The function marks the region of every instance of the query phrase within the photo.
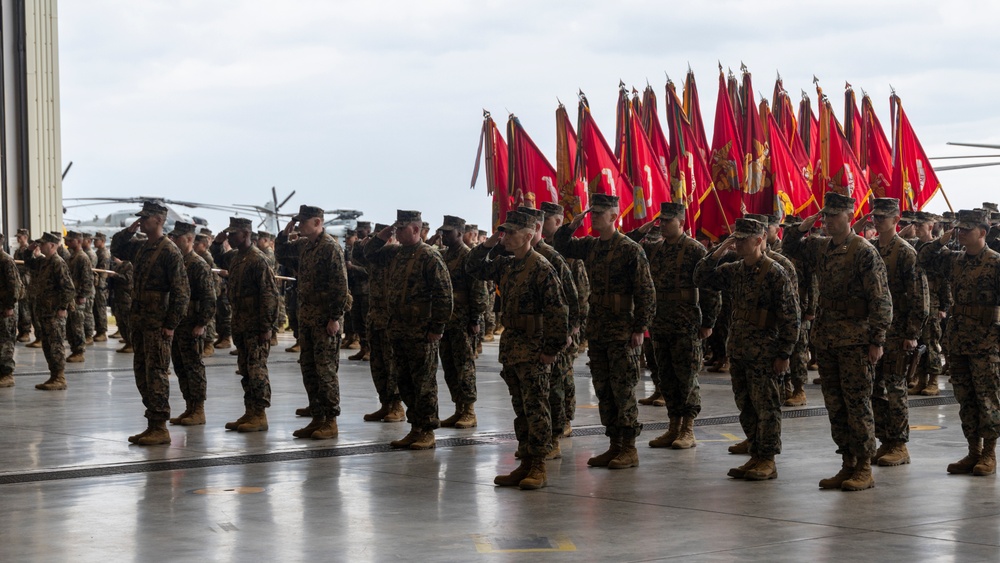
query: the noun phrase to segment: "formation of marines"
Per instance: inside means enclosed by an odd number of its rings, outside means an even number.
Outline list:
[[[684,204],[664,202],[653,220],[627,234],[615,227],[621,212],[618,197],[594,193],[588,210],[563,225],[564,208],[553,203],[513,210],[492,236],[452,215],[433,234],[419,211],[400,210],[393,224],[359,223],[342,245],[323,229],[324,210],[304,204],[280,234],[254,233],[250,220],[235,217],[217,237],[179,221],[166,233],[166,207],[147,201],[133,224],[112,236],[109,253],[102,235],[45,233],[34,241],[20,229],[13,257],[0,253],[0,387],[13,387],[15,341],[43,349],[51,377],[37,389],[66,390],[65,362],[84,362],[86,344],[107,340],[107,306],[115,316],[123,353],[132,353],[137,388],[146,409],[147,430],[128,438],[137,445],[170,444],[168,425],[206,425],[207,386],[203,358],[233,345],[243,386],[245,414],[224,427],[237,432],[267,431],[270,388],[267,360],[277,332],[290,323],[309,405],[295,412],[311,420],[293,436],[318,440],[336,438],[341,411],[338,375],[341,348],[358,350],[349,361],[368,361],[380,407],[363,420],[410,423],[410,431],[390,446],[418,450],[434,448],[436,429],[476,427],[476,356],[498,335],[501,376],[511,394],[519,466],[496,477],[495,484],[534,490],[547,485],[546,462],[561,458],[560,438],[571,434],[575,407],[574,360],[585,350],[609,449],[588,459],[588,466],[620,470],[638,466],[639,403],[666,407],[669,428],[647,445],[678,450],[697,447],[693,426],[702,408],[698,375],[710,357],[715,371],[728,371],[745,439],[729,451],[751,457],[727,475],[750,481],[775,479],[781,446],[781,406],[804,406],[807,369],[815,363],[841,466],[836,475],[818,481],[821,488],[855,491],[875,486],[872,464],[889,467],[910,463],[908,395],[938,395],[941,375],[950,375],[969,454],[947,467],[949,474],[994,475],[1000,420],[1000,212],[993,204],[940,217],[925,212],[901,213],[898,199],[875,198],[871,213],[855,223],[855,199],[830,192],[820,213],[807,218],[748,215],[736,220],[725,240],[707,245],[686,235]],[[656,394],[639,402],[635,394],[644,348]],[[440,419],[436,373],[440,361],[455,411]],[[171,360],[186,407],[179,416],[170,417],[169,378]],[[595,236],[576,236],[587,213]]]

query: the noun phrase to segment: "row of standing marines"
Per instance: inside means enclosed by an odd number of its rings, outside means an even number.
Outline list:
[[[497,485],[536,489],[547,484],[545,462],[560,458],[559,438],[570,434],[575,402],[573,361],[585,347],[609,449],[589,459],[588,466],[621,469],[639,466],[636,440],[641,431],[635,390],[640,378],[640,357],[651,336],[653,382],[667,409],[669,428],[648,446],[684,449],[696,446],[693,426],[701,408],[698,381],[704,340],[711,337],[717,321],[728,321],[725,355],[746,440],[729,449],[751,457],[728,475],[741,480],[776,479],[775,456],[781,452],[781,404],[805,404],[804,387],[812,347],[833,438],[844,461],[837,475],[820,481],[820,487],[859,491],[875,486],[872,465],[892,466],[909,463],[907,393],[936,391],[945,356],[970,452],[947,468],[952,473],[995,475],[997,434],[1000,427],[1000,259],[996,210],[963,210],[938,238],[933,226],[951,223],[923,212],[911,216],[912,226],[899,233],[900,203],[887,197],[874,200],[873,213],[852,227],[854,198],[828,192],[821,213],[805,219],[749,215],[736,221],[732,235],[711,250],[684,233],[684,205],[664,202],[656,219],[626,235],[617,231],[618,198],[595,193],[588,211],[596,237],[574,237],[585,214],[563,226],[563,208],[553,203],[512,211],[494,234],[470,249],[464,219],[448,216],[429,245],[420,212],[399,210],[395,224],[361,230],[346,252],[323,228],[323,209],[304,205],[274,242],[276,260],[295,274],[297,304],[291,307],[308,406],[296,412],[312,420],[294,436],[321,440],[336,437],[340,410],[337,374],[345,320],[352,319],[381,404],[365,421],[410,421],[411,431],[392,447],[432,449],[438,426],[469,428],[476,425],[475,342],[494,333],[482,321],[495,298],[502,373],[512,398],[519,467],[494,479]],[[239,432],[266,431],[270,392],[266,362],[279,320],[280,298],[272,263],[252,240],[252,222],[235,217],[205,252],[205,238],[184,222],[165,234],[166,207],[146,201],[136,222],[111,238],[111,255],[128,271],[109,280],[131,279],[126,308],[112,303],[121,332],[134,352],[135,381],[146,409],[147,429],[128,440],[141,446],[171,443],[166,424],[204,425],[206,386],[203,358],[220,301],[216,264],[225,276],[225,295],[232,310],[231,330],[244,390],[245,414],[225,427]],[[69,262],[60,257],[61,237],[49,232],[18,250],[28,276],[32,319],[52,375],[39,389],[66,389],[62,341],[67,327],[83,324],[83,311],[96,309],[95,275],[78,263],[83,237],[68,234]],[[13,259],[3,255],[1,386],[13,385],[13,344],[18,336],[17,302],[25,297],[25,286]],[[436,371],[440,359],[456,412],[444,421],[438,418]],[[184,414],[170,419],[168,375],[171,357],[186,404]],[[84,344],[75,328],[70,331],[71,362]],[[871,223],[873,242],[853,232]]]

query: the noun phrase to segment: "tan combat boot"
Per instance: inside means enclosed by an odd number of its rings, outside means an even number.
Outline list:
[[[761,461],[760,459],[754,456],[746,463],[744,465],[732,468],[728,471],[727,475],[736,479],[745,479],[747,471],[751,470],[755,465]]]
[[[920,394],[926,396],[936,396],[940,394],[940,390],[938,384],[938,377],[935,373],[928,376],[928,380],[925,388],[921,390]]]
[[[390,405],[387,403],[383,403],[379,409],[371,413],[365,414],[362,419],[369,422],[376,421],[382,421],[385,416],[389,414]]]
[[[225,337],[220,337],[214,344],[215,349],[227,349],[232,347],[232,342],[231,337],[227,336]]]
[[[167,445],[171,443],[171,437],[166,427],[166,421],[161,420],[159,421],[150,421],[150,427],[147,433],[138,437],[134,443],[138,445],[148,446],[149,445]]]
[[[0,388],[7,388],[15,386],[15,382],[13,376],[10,374],[0,377]]]
[[[169,419],[169,423],[175,425],[179,424],[181,419],[190,416],[191,412],[192,404],[191,402],[186,401],[186,407],[184,411],[179,416],[175,417]]]
[[[116,350],[116,353],[134,353],[134,350],[131,344],[127,343],[125,344],[124,344],[122,348]]]
[[[64,360],[68,363],[81,363],[85,362],[85,358],[84,353],[80,352],[74,352]]]
[[[269,345],[273,347],[278,345],[278,341],[276,333],[272,333],[269,343]]]
[[[654,388],[654,392],[648,397],[637,400],[638,404],[642,405],[649,406],[653,405],[656,400],[662,400],[662,394],[658,388]]]
[[[225,424],[225,428],[229,430],[237,430],[240,425],[244,423],[251,418],[251,415],[249,407],[247,407],[244,414],[239,417],[236,421],[228,422]]]
[[[572,436],[573,429],[572,428],[571,421],[567,420],[564,427],[562,431],[562,436],[564,437],[568,437]]]
[[[545,462],[543,458],[532,458],[530,461],[530,467],[528,473],[518,484],[519,488],[523,490],[535,490],[546,486],[547,480]]]
[[[440,421],[440,426],[444,428],[449,428],[454,427],[456,423],[461,417],[464,411],[464,404],[460,403],[456,403],[456,409],[453,415],[445,419]]]
[[[474,404],[470,403],[465,404],[460,417],[454,424],[455,428],[462,429],[467,429],[477,427],[477,419],[474,408]]]
[[[750,454],[750,444],[749,439],[744,439],[744,440],[728,447],[729,454],[740,455]]]
[[[522,459],[518,467],[514,469],[511,473],[504,475],[497,475],[494,480],[494,484],[498,486],[518,486],[521,481],[528,475],[531,465],[529,461],[525,459]]]
[[[920,395],[926,387],[928,382],[927,379],[928,379],[926,374],[918,374],[912,385],[908,387],[907,394],[910,395]]]
[[[669,421],[668,430],[660,436],[649,441],[649,446],[653,448],[666,448],[671,447],[673,443],[678,437],[680,430],[680,417],[670,416]]]
[[[296,416],[303,417],[311,417],[311,408],[308,406],[303,408],[297,408],[295,412]]]
[[[35,340],[25,346],[28,348],[42,348],[42,343],[40,338],[36,338]]]
[[[129,436],[127,440],[131,443],[135,443],[141,438],[145,436],[150,433],[153,429],[153,424],[150,420],[147,423],[147,428],[142,432],[138,434]]]
[[[312,436],[313,432],[319,428],[324,423],[325,419],[324,417],[315,417],[304,427],[296,430],[292,433],[295,438],[308,438]]]
[[[791,394],[787,397],[783,404],[785,406],[791,407],[802,406],[807,406],[807,399],[804,388],[803,383],[799,381],[795,381],[791,383],[793,386]]]
[[[906,444],[902,442],[891,443],[889,450],[883,455],[877,459],[878,466],[897,466],[910,463],[911,461]]]
[[[486,332],[483,337],[483,341],[487,342],[491,342],[495,341],[495,338],[494,334],[490,332]]]
[[[557,434],[552,436],[550,443],[550,449],[549,453],[545,456],[544,460],[551,460],[560,459],[562,456],[560,444],[560,436],[561,435]]]
[[[758,463],[746,471],[744,478],[750,481],[760,481],[774,479],[778,476],[775,463],[773,456],[763,456]]]
[[[336,417],[329,417],[319,427],[315,429],[311,435],[311,439],[320,440],[331,439],[337,437],[339,431],[337,425]]]
[[[95,342],[93,337],[89,336],[85,339],[85,345],[93,345],[94,343]]]
[[[887,441],[881,444],[877,450],[871,461],[875,463],[891,449],[892,443]]]
[[[681,428],[677,439],[675,439],[671,447],[674,449],[689,449],[697,446],[693,428],[694,428],[694,417],[683,417],[681,420]]]
[[[413,442],[409,446],[410,449],[415,450],[425,450],[434,448],[436,443],[434,431],[432,430],[426,430],[424,431],[420,431]]]
[[[618,454],[613,459],[608,462],[607,469],[620,469],[636,467],[639,465],[639,458],[637,450],[635,446],[635,437],[623,439],[621,448]]]
[[[866,458],[858,461],[850,478],[844,481],[840,488],[845,491],[857,491],[869,489],[875,487],[875,481],[871,469],[871,463]]]
[[[618,456],[622,448],[622,438],[618,437],[611,437],[609,449],[605,452],[588,460],[587,464],[592,467],[607,467],[611,460]]]
[[[118,339],[122,338],[121,337],[120,329],[117,329],[111,336],[110,334],[110,338]]]
[[[390,446],[396,448],[409,448],[417,439],[420,433],[421,432],[414,427],[412,427],[409,433],[401,439],[390,442]]]
[[[967,474],[972,473],[979,460],[983,453],[983,449],[981,440],[977,438],[970,438],[968,441],[968,454],[960,460],[947,466],[947,472],[953,474]]]
[[[98,334],[93,337],[93,342],[104,342],[108,340],[108,337],[106,333],[100,333],[102,334]]]
[[[363,360],[365,356],[369,353],[368,350],[368,346],[369,345],[365,344],[360,346],[359,350],[354,354],[348,357],[349,360],[355,361],[359,361]]]
[[[389,423],[404,422],[406,419],[405,410],[401,401],[397,400],[391,404],[389,412],[382,420],[382,422]]]
[[[191,403],[190,411],[187,416],[181,416],[178,424],[182,426],[194,426],[206,424],[206,418],[204,408],[204,402],[200,401],[196,401]]]
[[[819,487],[823,489],[840,489],[845,481],[851,477],[858,462],[854,457],[847,454],[842,454],[842,466],[839,472],[834,476],[829,478],[823,479],[819,481]]]
[[[35,385],[36,389],[43,390],[65,390],[67,386],[64,372],[58,372],[50,377],[46,382]]]
[[[358,338],[356,334],[351,334],[346,336],[343,345],[342,343],[342,348],[348,350],[353,350],[360,349],[360,344]]]
[[[215,351],[215,347],[213,342],[206,342],[203,348],[202,355],[203,359],[204,358],[210,357],[214,355]]]
[[[296,341],[296,343],[292,346],[285,349],[286,352],[293,353],[298,353],[301,351],[301,347],[298,341]]]
[[[265,410],[263,407],[255,407],[250,410],[251,416],[236,428],[237,431],[242,433],[251,432],[268,431],[268,423]]]
[[[974,467],[972,473],[977,476],[983,476],[994,475],[996,472],[996,438],[984,439],[983,449],[980,457],[977,463]]]
[[[20,333],[17,338],[17,342],[22,343],[28,342],[32,339],[31,338],[29,333]]]

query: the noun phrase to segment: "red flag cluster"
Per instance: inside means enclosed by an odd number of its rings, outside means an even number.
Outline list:
[[[803,91],[797,114],[779,75],[770,105],[765,98],[756,102],[750,73],[744,66],[740,82],[730,70],[727,78],[720,67],[712,144],[707,142],[694,75],[689,69],[681,97],[669,78],[665,90],[666,133],[661,125],[655,92],[648,85],[642,95],[620,84],[614,143],[609,143],[597,125],[586,98],[581,91],[575,129],[561,103],[556,111],[556,167],[552,166],[513,114],[507,119],[506,140],[486,111],[472,184],[476,183],[481,155],[485,152],[488,192],[493,198],[493,228],[503,222],[508,211],[520,204],[538,208],[545,201],[561,203],[568,221],[586,209],[589,193],[611,194],[620,197],[620,228],[630,231],[655,218],[662,201],[683,201],[687,207],[686,230],[714,240],[730,232],[735,219],[746,213],[811,215],[820,209],[824,193],[833,191],[854,197],[857,217],[869,210],[871,197],[898,197],[904,210],[921,210],[941,186],[896,94],[891,97],[892,143],[888,140],[868,95],[863,96],[860,112],[851,85],[846,85],[844,127],[836,118],[831,103],[817,83],[818,117],[813,112],[808,95]],[[585,224],[576,235],[587,235],[590,226]]]

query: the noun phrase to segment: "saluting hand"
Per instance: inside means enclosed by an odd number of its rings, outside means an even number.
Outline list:
[[[140,224],[142,220],[141,216],[140,218],[136,219],[126,230],[130,233],[134,234],[135,233],[139,230]]]
[[[942,245],[947,245],[951,241],[954,230],[947,230],[940,236],[939,240]]]
[[[591,212],[591,208],[588,208],[575,217],[574,217],[573,221],[569,224],[573,231],[576,231],[581,226],[584,219],[587,214]]]
[[[798,226],[798,230],[803,233],[807,232],[813,228],[822,215],[822,212],[810,216],[804,219],[802,223]]]
[[[484,241],[483,246],[487,248],[492,248],[496,246],[503,235],[502,231],[497,230],[488,238]]]

